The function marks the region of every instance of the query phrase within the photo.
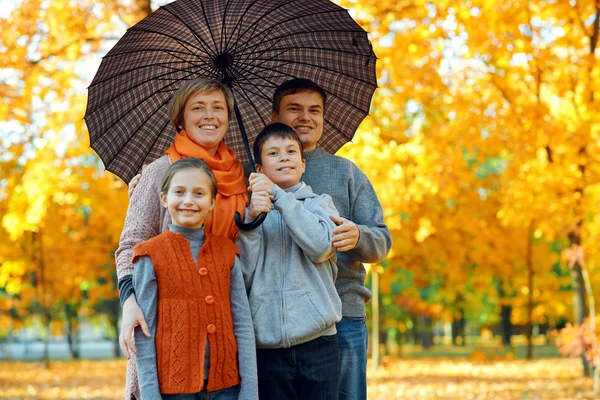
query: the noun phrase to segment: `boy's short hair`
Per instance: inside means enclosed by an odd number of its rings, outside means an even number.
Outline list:
[[[228,115],[229,119],[233,115],[234,101],[234,97],[230,88],[221,82],[208,78],[203,77],[188,81],[175,92],[169,104],[168,111],[168,115],[173,124],[179,129],[183,125],[183,121],[185,106],[190,97],[191,97],[197,93],[211,93],[216,91],[223,93],[228,111]]]
[[[278,86],[275,91],[273,96],[272,107],[273,111],[278,114],[279,112],[280,104],[283,97],[290,95],[308,91],[312,91],[316,92],[321,96],[324,108],[327,96],[324,89],[314,82],[308,79],[295,78],[287,81]]]
[[[293,128],[285,124],[276,122],[268,125],[259,133],[254,142],[253,153],[256,164],[262,165],[262,159],[261,155],[262,149],[267,140],[274,137],[277,138],[289,139],[298,143],[303,160],[304,158],[302,143],[298,135]]]

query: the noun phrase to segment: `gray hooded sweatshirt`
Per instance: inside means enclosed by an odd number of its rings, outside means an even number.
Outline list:
[[[261,226],[251,231],[240,231],[238,243],[243,267],[243,274],[250,305],[256,340],[258,348],[285,348],[310,341],[319,337],[336,333],[335,325],[341,318],[341,301],[334,286],[337,273],[335,253],[332,243],[334,224],[328,216],[339,215],[329,195],[317,195],[303,182],[285,190],[275,186],[271,193],[274,197],[273,208]]]

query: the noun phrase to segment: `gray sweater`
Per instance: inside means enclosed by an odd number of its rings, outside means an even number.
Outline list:
[[[255,230],[239,232],[238,245],[243,263],[244,280],[247,288],[258,348],[284,348],[307,342],[321,336],[336,333],[335,323],[341,319],[341,303],[334,284],[337,273],[332,238],[335,225],[328,216],[338,214],[329,195],[315,195],[309,186],[300,183],[285,191],[276,186],[271,193],[274,197],[273,207],[262,225]]]
[[[141,395],[144,400],[161,399],[159,388],[156,358],[155,338],[157,317],[157,296],[158,292],[155,272],[149,255],[138,258],[134,269],[133,282],[137,301],[143,312],[151,334],[150,339],[144,335],[139,327],[135,329],[135,342],[137,350],[137,368]],[[240,263],[237,258],[231,271],[230,292],[231,309],[234,332],[238,346],[238,360],[241,385],[239,399],[258,399],[258,387],[255,342],[252,323]],[[169,225],[169,229],[173,232],[181,233],[190,243],[190,249],[196,263],[198,259],[198,254],[204,241],[204,232],[202,228],[196,229],[188,229],[173,225]],[[205,356],[205,378],[208,377],[209,357],[208,341]]]
[[[363,263],[375,263],[384,260],[390,250],[392,242],[391,235],[384,221],[382,207],[370,182],[364,173],[353,162],[338,156],[332,155],[317,147],[311,151],[304,153],[306,160],[306,169],[301,180],[311,187],[315,193],[330,195],[336,208],[341,216],[356,223],[361,234],[357,245],[354,249],[346,252],[337,252],[337,259],[338,275],[336,283],[337,290],[342,302],[342,312],[344,316],[357,317],[365,316],[365,303],[371,299],[371,293],[364,285],[366,273]]]

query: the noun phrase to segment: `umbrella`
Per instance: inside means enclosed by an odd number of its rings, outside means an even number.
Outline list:
[[[237,154],[242,163],[252,162],[250,145],[260,130],[270,122],[271,98],[275,87],[292,78],[309,78],[328,92],[323,136],[318,145],[332,154],[351,139],[358,126],[368,113],[372,96],[376,88],[376,58],[366,33],[351,17],[348,11],[327,0],[178,0],[159,8],[131,28],[104,57],[88,91],[88,100],[85,118],[89,133],[91,147],[97,152],[107,169],[127,182],[140,171],[142,166],[162,156],[173,140],[176,132],[165,111],[172,95],[185,81],[202,76],[221,81],[233,90],[235,101],[235,117],[224,140]]]
[[[89,131],[91,147],[98,153],[106,168],[127,182],[146,164],[163,155],[172,142],[176,132],[167,115],[166,108],[171,96],[184,81],[203,76],[222,81],[232,88],[238,108],[224,141],[235,150],[242,163],[250,160],[249,145],[245,144],[240,128],[243,124],[250,143],[262,128],[270,122],[271,98],[275,87],[290,78],[308,78],[319,84],[328,93],[327,112],[323,137],[319,145],[332,154],[351,139],[359,124],[368,113],[371,97],[376,88],[375,57],[366,33],[351,17],[346,10],[327,0],[280,1],[276,0],[179,0],[163,6],[129,29],[103,60],[90,86],[85,119]]]

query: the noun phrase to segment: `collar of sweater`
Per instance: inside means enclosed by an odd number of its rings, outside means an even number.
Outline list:
[[[185,238],[190,241],[203,241],[204,237],[204,227],[193,229],[183,227],[171,224],[169,224],[169,229],[171,232],[181,234]]]
[[[308,162],[308,161],[316,159],[328,154],[326,151],[319,147],[316,147],[315,149],[305,152],[304,153],[305,160]]]

